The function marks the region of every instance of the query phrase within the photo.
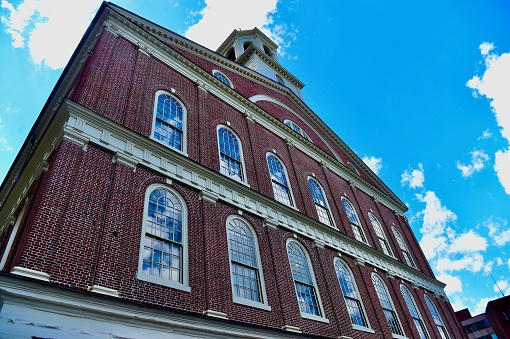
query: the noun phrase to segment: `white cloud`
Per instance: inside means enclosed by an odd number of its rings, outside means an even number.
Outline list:
[[[425,181],[424,175],[424,171],[423,166],[420,162],[417,167],[420,169],[415,169],[413,170],[409,173],[406,169],[402,175],[401,183],[403,187],[406,184],[408,184],[410,188],[419,188],[423,187],[424,179]]]
[[[245,30],[257,27],[280,46],[278,51],[280,55],[285,55],[285,48],[289,47],[291,41],[296,40],[298,31],[296,27],[292,25],[280,24],[275,24],[274,21],[278,0],[260,0],[255,3],[251,0],[238,0],[234,1],[214,0],[205,0],[206,7],[196,15],[201,15],[201,19],[187,30],[186,37],[203,45],[211,49],[216,50],[228,35],[235,29],[241,29]]]
[[[86,1],[76,0],[61,1],[57,0],[25,0],[16,7],[7,0],[2,0],[1,6],[11,12],[9,16],[2,16],[1,20],[5,27],[6,32],[10,34],[13,40],[12,45],[17,48],[28,46],[32,60],[36,64],[44,64],[53,69],[64,67],[90,22],[101,1],[97,0],[90,0]]]
[[[485,251],[487,248],[487,242],[485,238],[477,234],[473,230],[469,230],[469,231],[453,238],[450,245],[449,249],[448,249],[450,253],[469,253],[481,251]]]
[[[451,294],[458,293],[462,292],[462,283],[459,277],[453,276],[446,274],[441,274],[443,275],[439,275],[435,278],[440,281],[446,284],[445,291],[447,294]]]
[[[506,194],[510,195],[510,149],[505,150],[498,150],[495,154],[495,158],[494,169],[502,186],[504,187]]]
[[[461,172],[463,177],[467,177],[472,176],[475,172],[479,172],[485,167],[485,163],[489,160],[489,156],[482,150],[474,150],[470,152],[471,156],[471,164],[464,165],[457,161],[457,167]]]
[[[475,75],[471,79],[467,81],[466,86],[473,90],[473,96],[478,97],[484,96],[489,100],[491,108],[494,114],[502,136],[510,143],[510,95],[508,95],[510,88],[510,53],[503,53],[500,55],[493,53],[494,44],[485,42],[479,46],[485,65],[485,70],[482,76]],[[494,168],[501,184],[504,188],[506,193],[510,195],[510,149],[507,148],[496,152]]]
[[[509,280],[505,279],[499,279],[493,287],[494,292],[498,293],[502,293],[501,292],[506,296],[506,295],[510,295],[510,284]]]
[[[420,230],[423,234],[427,234],[431,236],[437,236],[445,233],[447,223],[454,222],[457,218],[456,214],[450,210],[445,206],[442,205],[440,200],[433,191],[427,191],[425,195],[419,194],[415,194],[419,201],[426,204],[424,210],[418,213],[419,217],[423,217],[423,222],[422,227]]]
[[[488,139],[492,137],[492,133],[488,130],[490,129],[487,129],[483,131],[481,136],[476,139],[479,141],[483,139]]]
[[[487,55],[490,51],[494,49],[494,45],[493,43],[483,42],[479,47],[480,50],[482,55]]]
[[[377,158],[373,156],[367,157],[366,155],[362,160],[377,176],[379,171],[382,167],[382,158]]]
[[[478,315],[482,313],[485,313],[486,307],[488,302],[492,300],[497,299],[497,295],[493,297],[485,298],[481,298],[475,305],[474,309],[470,309],[470,312],[473,316]]]
[[[13,151],[13,148],[9,146],[9,145],[6,138],[0,134],[0,151],[9,151],[7,152]],[[2,120],[0,116],[0,133],[3,129]]]
[[[495,258],[497,266],[502,266],[504,262],[503,263],[503,259],[499,257]]]
[[[438,272],[448,272],[466,270],[475,273],[479,272],[484,266],[484,258],[480,253],[476,252],[474,253],[466,254],[458,259],[452,258],[447,256],[439,257],[435,263],[435,267]]]
[[[490,218],[483,222],[483,225],[489,229],[489,236],[492,240],[493,244],[499,247],[503,246],[510,241],[510,229],[508,228],[508,224],[507,220],[497,217],[491,216]]]

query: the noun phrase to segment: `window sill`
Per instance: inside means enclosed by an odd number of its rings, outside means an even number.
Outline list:
[[[329,324],[329,319],[325,318],[321,316],[313,315],[314,314],[305,313],[301,312],[301,317],[304,318],[308,319],[325,323]]]
[[[191,292],[191,288],[188,286],[179,282],[169,280],[157,277],[142,273],[138,272],[137,275],[137,279],[140,280],[168,287],[180,290],[187,292]]]
[[[393,338],[398,339],[409,339],[405,336],[404,336],[396,334],[392,334]]]
[[[251,307],[257,308],[268,311],[271,311],[271,306],[258,302],[243,298],[238,297],[234,297],[233,300],[234,303],[240,304]]]
[[[352,324],[354,330],[362,331],[364,332],[371,333],[375,333],[375,331],[373,329],[366,327],[354,324]]]

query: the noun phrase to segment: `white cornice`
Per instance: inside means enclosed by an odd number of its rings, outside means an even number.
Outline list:
[[[232,338],[272,339],[283,338],[288,339],[297,337],[278,330],[266,329],[201,315],[175,311],[167,308],[153,307],[130,302],[120,298],[103,296],[26,280],[12,276],[0,275],[0,295],[2,299],[2,315],[10,311],[13,306],[15,318],[8,319],[15,322],[18,327],[29,326],[35,331],[42,330],[47,334],[49,328],[62,337],[68,337],[76,332],[76,321],[72,326],[64,321],[67,317],[77,318],[84,322],[83,335],[88,334],[92,337],[104,337],[106,333],[94,332],[94,328],[86,328],[96,321],[102,323],[106,322],[112,324],[112,333],[123,325],[125,329],[134,328],[150,331],[156,331],[160,337],[162,333],[167,333],[169,337],[176,336],[180,338],[189,337],[205,337],[213,339]],[[35,321],[30,317],[34,309],[45,313],[44,319],[37,319],[42,321]]]
[[[218,172],[211,170],[164,146],[134,132],[68,100],[63,107],[63,116],[69,116],[69,120],[64,127],[64,131],[70,130],[81,134],[88,139],[90,144],[95,144],[113,154],[122,154],[126,157],[131,158],[130,163],[136,163],[164,176],[193,188],[200,192],[202,197],[206,196],[227,203],[247,212],[257,215],[266,220],[266,224],[282,227],[358,259],[433,292],[443,294],[444,284],[431,277],[379,252],[375,249],[313,219],[292,208],[278,202],[226,177]],[[101,143],[101,137],[105,132],[110,135],[108,144]]]

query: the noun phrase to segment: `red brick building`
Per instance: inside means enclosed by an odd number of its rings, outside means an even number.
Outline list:
[[[436,280],[404,216],[406,206],[303,101],[300,92],[304,85],[279,64],[275,44],[257,29],[232,32],[216,53],[110,3],[103,4],[47,101],[0,189],[0,255],[1,337],[86,338],[98,337],[145,338],[242,338],[286,338],[309,337],[356,338],[465,338],[444,292],[444,284]]]

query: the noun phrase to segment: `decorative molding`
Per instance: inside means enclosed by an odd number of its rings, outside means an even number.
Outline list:
[[[119,293],[117,290],[97,285],[93,285],[88,287],[88,291],[93,292],[100,294],[112,296],[117,297],[119,297]]]
[[[117,163],[132,168],[135,173],[136,170],[136,166],[138,165],[138,161],[131,159],[133,158],[120,152],[116,152],[113,157],[112,160],[113,163]]]
[[[212,310],[205,310],[207,311],[203,311],[203,314],[207,316],[213,317],[215,318],[228,319],[227,315],[225,313]]]
[[[302,333],[302,332],[299,327],[297,327],[289,325],[284,325],[282,328],[282,330],[295,333]]]
[[[361,266],[365,266],[366,262],[365,260],[358,258],[355,259],[355,264]]]
[[[87,145],[89,141],[89,139],[83,136],[77,132],[70,130],[66,130],[63,135],[63,138],[83,148],[84,151],[88,150],[87,149]]]
[[[323,241],[316,239],[317,240],[313,240],[313,246],[316,247],[324,249],[325,247],[325,243]]]
[[[30,269],[18,266],[15,266],[11,271],[11,273],[17,275],[45,281],[49,281],[50,275],[44,272]]]
[[[339,336],[338,339],[354,339],[351,337],[345,336],[341,335],[343,336]]]
[[[199,199],[202,200],[208,201],[215,204],[217,201],[219,197],[215,194],[211,192],[202,190],[199,195]]]
[[[273,220],[269,219],[265,218],[267,219],[264,219],[263,224],[265,227],[278,228],[279,224]]]
[[[395,273],[389,271],[387,272],[386,273],[386,277],[390,279],[395,279]]]

